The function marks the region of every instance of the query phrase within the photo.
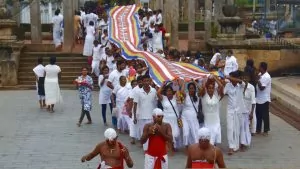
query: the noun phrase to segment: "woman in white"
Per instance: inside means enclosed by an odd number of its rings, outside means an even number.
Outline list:
[[[128,99],[131,88],[130,85],[127,85],[127,80],[125,76],[120,76],[119,81],[120,82],[118,86],[114,88],[113,92],[116,96],[116,103],[113,103],[113,104],[114,109],[116,107],[118,111],[117,116],[118,121],[117,123],[117,127],[120,132],[127,131],[129,130],[129,126],[127,125],[126,121],[122,120],[122,112],[124,105],[127,100]]]
[[[160,50],[163,50],[163,44],[162,33],[163,32],[159,31],[159,29],[158,25],[155,25],[155,29],[153,33],[152,34],[152,43],[153,53],[155,53]]]
[[[95,39],[95,33],[94,22],[92,21],[90,21],[89,26],[86,27],[86,33],[88,34],[86,34],[84,46],[83,51],[83,55],[89,57],[88,59],[89,65],[91,65],[92,59],[91,60],[93,49],[93,43]]]
[[[102,47],[96,39],[94,42],[93,54],[92,57],[93,57],[92,64],[92,72],[90,73],[94,73],[97,76],[99,76],[100,72],[99,68],[100,66],[101,55]]]
[[[54,112],[54,106],[56,103],[60,103],[62,101],[59,84],[58,81],[58,76],[61,71],[60,67],[57,65],[56,64],[56,57],[52,56],[51,58],[50,56],[50,65],[49,63],[46,67],[45,65],[45,97],[46,105],[48,106],[47,110],[52,113]]]
[[[208,128],[211,131],[210,142],[213,146],[217,143],[221,143],[221,135],[220,114],[220,101],[223,96],[224,96],[223,91],[223,86],[217,78],[216,76],[210,75],[206,83],[204,83],[201,91],[200,94],[202,97],[201,102],[202,100],[202,109],[204,116],[204,127]],[[215,87],[217,81],[218,85],[218,88]]]
[[[157,94],[159,101],[161,101],[163,109],[164,115],[163,121],[170,124],[172,129],[173,140],[173,144],[170,145],[173,145],[169,148],[175,149],[180,148],[179,142],[178,142],[180,134],[180,130],[178,125],[179,111],[177,105],[176,96],[175,98],[175,93],[173,90],[171,85],[164,85],[158,90]]]
[[[63,20],[63,19],[62,15],[59,15],[59,10],[57,10],[55,11],[55,15],[52,19],[53,29],[53,40],[56,48],[57,48],[61,47],[62,43],[62,25],[61,27]]]
[[[182,113],[181,118],[182,116],[183,128],[183,143],[186,147],[191,144],[194,144],[198,142],[197,135],[198,130],[200,127],[197,117],[198,113],[199,102],[198,91],[196,86],[194,82],[192,82],[188,84],[188,91],[189,92],[185,93],[185,83],[182,83],[181,90],[184,100]]]
[[[99,97],[99,104],[101,105],[102,115],[103,121],[105,126],[107,126],[106,113],[107,104],[109,104],[111,113],[112,111],[112,107],[111,98],[110,100],[112,93],[112,89],[110,89],[107,85],[107,83],[109,75],[109,68],[106,66],[104,66],[101,71],[102,73],[103,74],[99,75],[98,82],[100,88]]]

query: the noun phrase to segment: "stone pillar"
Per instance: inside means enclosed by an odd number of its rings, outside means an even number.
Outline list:
[[[169,8],[165,8],[163,11],[164,15],[164,19],[163,19],[165,27],[167,31],[167,32],[171,33],[170,42],[170,43],[173,47],[178,48],[178,29],[179,11],[179,0],[165,0],[165,2],[164,6],[166,6]]]
[[[71,52],[74,45],[74,26],[74,11],[73,6],[74,8],[73,2],[75,1],[71,0],[63,0],[63,8],[64,26],[64,39],[63,50],[67,52]]]
[[[77,0],[73,0],[73,8],[74,10],[73,11],[75,15],[75,10],[78,10],[79,8],[79,1]]]
[[[193,41],[195,38],[195,0],[188,0],[188,39],[189,41]]]
[[[205,40],[208,41],[211,37],[211,19],[212,5],[212,1],[210,0],[205,0]]]
[[[137,5],[140,5],[140,0],[135,0],[135,4]]]
[[[20,26],[20,17],[21,9],[19,0],[13,0],[13,5],[12,14],[12,18],[15,22],[16,20],[17,26]]]
[[[270,0],[265,0],[266,5],[265,3],[266,7],[266,11],[264,12],[269,13],[270,11]]]
[[[40,5],[40,0],[31,0],[30,5],[30,14],[31,32],[31,43],[42,43],[42,31],[41,22]]]

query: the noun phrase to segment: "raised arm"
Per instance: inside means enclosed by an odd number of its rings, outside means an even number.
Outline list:
[[[223,83],[219,80],[218,76],[214,76],[214,78],[216,82],[218,85],[218,93],[221,98],[225,97],[224,96],[224,87]]]

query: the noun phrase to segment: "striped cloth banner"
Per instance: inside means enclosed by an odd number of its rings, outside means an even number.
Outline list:
[[[165,59],[158,54],[150,52],[143,51],[138,48],[141,40],[141,36],[140,29],[137,12],[139,8],[135,5],[130,5],[128,6],[117,6],[111,9],[109,13],[109,40],[122,49],[122,55],[126,60],[139,59],[144,60],[148,67],[150,75],[153,80],[158,86],[162,85],[164,81],[171,81],[178,78],[185,79],[183,80],[200,79],[206,77],[211,73],[193,64],[177,62],[172,62]],[[210,72],[219,76],[220,76],[220,72]]]

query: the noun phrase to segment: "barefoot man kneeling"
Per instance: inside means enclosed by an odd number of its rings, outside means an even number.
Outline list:
[[[217,164],[219,169],[220,168],[226,168],[221,150],[217,147],[214,146],[210,144],[210,132],[208,128],[200,128],[198,132],[198,137],[199,143],[193,144],[188,147],[188,156],[187,161],[186,168],[209,169],[211,168],[211,169],[215,168],[216,163]]]
[[[99,169],[108,169],[106,168],[115,169],[124,169],[124,165],[123,164],[124,160],[125,160],[128,167],[131,168],[133,167],[133,162],[129,154],[128,149],[119,142],[117,140],[117,134],[115,130],[111,128],[108,128],[104,133],[104,135],[106,139],[106,141],[102,142],[99,143],[92,152],[82,157],[81,162],[89,161],[99,154],[101,159],[101,163],[98,168]]]
[[[161,109],[157,108],[153,110],[153,122],[149,123],[144,126],[143,133],[141,138],[141,142],[142,144],[146,143],[147,139],[149,141],[148,146],[148,148],[145,154],[145,162],[144,169],[168,169],[167,145],[167,142],[172,142],[173,137],[172,136],[172,132],[170,124],[166,123],[163,122],[163,112]]]

